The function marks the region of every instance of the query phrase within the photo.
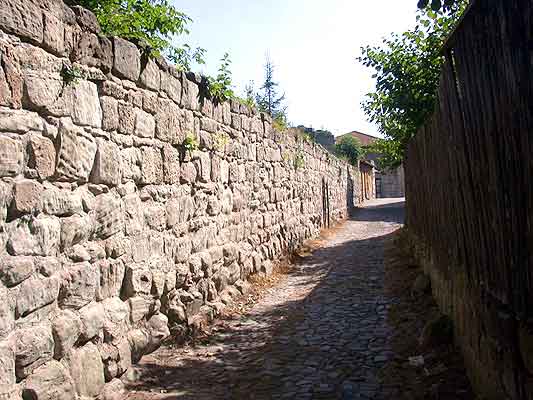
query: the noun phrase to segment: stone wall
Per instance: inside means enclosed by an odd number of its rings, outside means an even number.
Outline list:
[[[246,290],[249,275],[271,272],[273,261],[319,231],[323,217],[323,183],[329,184],[331,220],[344,219],[359,192],[358,172],[317,145],[307,143],[296,135],[274,131],[269,118],[234,101],[216,105],[204,96],[203,77],[178,72],[161,60],[148,60],[134,44],[118,38],[104,38],[93,15],[82,8],[69,8],[59,1],[0,0],[0,398],[67,399],[98,396],[106,383],[121,375],[144,354],[154,350],[173,328],[178,333],[211,317],[234,295]],[[200,145],[194,152],[183,149],[185,137],[195,137]]]
[[[390,198],[405,197],[405,182],[403,165],[391,171],[388,171],[376,174],[377,181],[376,182],[376,189],[379,194],[378,198],[379,197],[384,198]]]

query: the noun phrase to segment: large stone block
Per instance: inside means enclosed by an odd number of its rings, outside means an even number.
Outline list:
[[[57,55],[64,55],[65,51],[65,43],[64,26],[62,21],[51,13],[47,12],[43,12],[43,46],[48,50],[53,53]]]
[[[141,178],[142,154],[141,149],[132,147],[124,149],[121,150],[121,155],[123,171],[123,180],[132,180],[136,182],[140,182]]]
[[[79,312],[81,323],[81,336],[84,341],[88,341],[95,337],[100,335],[103,331],[105,317],[104,312],[104,308],[101,302],[92,302],[87,305],[81,308]]]
[[[199,110],[199,89],[198,85],[190,80],[183,74],[182,87],[182,91],[181,106],[184,108],[195,111]]]
[[[168,200],[166,205],[167,219],[167,226],[170,228],[174,227],[175,225],[182,224],[190,220],[194,214],[195,208],[194,203],[190,195],[185,195],[178,198],[173,198]]]
[[[148,260],[151,255],[150,236],[149,238],[148,233],[142,233],[132,238],[132,257],[134,262],[142,262]]]
[[[55,171],[56,155],[56,150],[51,140],[45,137],[37,135],[31,135],[28,143],[29,155],[29,167],[36,170],[40,179],[44,180],[53,175]]]
[[[0,136],[0,177],[15,176],[19,174],[22,170],[24,157],[22,145],[20,141],[7,137]]]
[[[146,354],[149,343],[149,339],[147,335],[144,330],[139,329],[135,329],[128,333],[128,339],[130,346],[131,350],[132,362],[138,362],[144,354]]]
[[[192,162],[185,162],[181,164],[180,173],[180,182],[186,184],[192,184],[196,182],[198,175],[198,171],[194,163]]]
[[[175,253],[175,261],[178,263],[183,263],[187,261],[190,254],[191,254],[192,250],[192,243],[190,238],[186,237],[181,237],[183,238],[179,238],[176,244]]]
[[[57,77],[45,74],[40,75],[26,74],[24,77],[23,86],[24,92],[23,101],[25,108],[38,111],[40,110],[57,117],[67,116],[71,110],[73,88],[69,87],[65,89],[62,80],[58,79]]]
[[[155,133],[156,125],[154,117],[141,109],[135,108],[135,132],[134,130],[135,135],[140,137],[147,138],[153,138]]]
[[[16,337],[16,356],[15,361],[16,373],[17,379],[22,379],[28,376],[35,369],[52,359],[54,350],[54,342],[51,329],[47,323],[42,325],[34,326],[28,328],[19,330],[15,333]]]
[[[0,280],[8,287],[16,286],[31,276],[31,275],[35,270],[35,265],[33,257],[23,256],[14,257],[12,256],[2,256],[0,259]]]
[[[119,125],[118,100],[112,97],[106,96],[100,97],[100,102],[102,110],[102,117],[103,115],[102,124],[102,129],[109,131],[113,131],[118,129]]]
[[[2,285],[0,285],[0,339],[5,337],[13,331],[14,325],[15,313],[14,308],[14,299],[10,296],[10,292]]]
[[[100,128],[102,124],[102,111],[99,100],[97,87],[95,83],[83,80],[74,85],[72,97],[73,101],[72,106],[72,118],[73,122],[79,125]]]
[[[44,256],[55,255],[59,252],[60,234],[60,223],[58,218],[41,215],[38,218],[28,215],[18,221],[17,225],[10,233],[7,245],[8,252],[13,255],[29,255]]]
[[[97,34],[101,32],[101,29],[96,16],[92,12],[87,9],[80,6],[74,6],[70,9],[72,9],[76,17],[76,21],[83,30]]]
[[[70,215],[82,213],[83,207],[82,199],[79,193],[59,189],[52,186],[42,192],[40,199],[39,209],[47,214],[61,216],[70,216]]]
[[[43,42],[43,22],[42,11],[37,3],[20,0],[0,0],[0,8],[2,11],[0,14],[0,27],[7,32],[29,40],[34,43],[39,44]]]
[[[99,283],[99,270],[96,265],[85,262],[71,265],[67,270],[60,288],[59,299],[59,307],[66,309],[79,309],[89,303],[96,298],[96,293]]]
[[[110,141],[101,139],[96,139],[98,148],[96,153],[94,166],[90,178],[91,182],[99,184],[103,184],[111,186],[115,186],[121,184],[122,174],[122,165],[119,147],[114,143]]]
[[[23,78],[17,63],[9,53],[2,48],[0,52],[0,105],[15,108],[21,108],[23,89]]]
[[[131,239],[128,237],[126,237],[122,234],[117,234],[105,240],[105,249],[107,257],[114,259],[120,258],[124,255],[131,255]]]
[[[12,206],[15,211],[22,214],[27,213],[32,213],[38,209],[40,197],[44,187],[39,183],[33,180],[24,179],[15,182],[13,194],[13,201]]]
[[[102,360],[98,349],[93,343],[89,342],[84,347],[77,349],[72,349],[67,356],[67,362],[78,396],[96,397],[105,384]]]
[[[76,313],[70,310],[62,310],[52,321],[52,332],[54,340],[54,358],[58,359],[58,360],[66,356],[68,352],[72,349],[78,340],[81,333],[82,325],[80,318]]]
[[[122,260],[102,260],[97,263],[100,273],[100,284],[97,293],[97,300],[101,301],[107,298],[120,296],[121,289],[125,273],[125,267]]]
[[[166,213],[165,208],[162,204],[156,203],[144,206],[144,217],[146,225],[151,229],[158,231],[163,231],[166,227]]]
[[[69,58],[74,62],[86,65],[90,67],[96,67],[104,73],[108,73],[111,69],[113,65],[113,55],[112,42],[107,37],[88,32],[81,33],[75,28],[67,25],[65,28],[65,39],[68,43],[67,45],[70,52]]]
[[[67,249],[77,244],[83,244],[90,238],[94,230],[94,220],[89,216],[85,216],[76,215],[69,217],[61,219],[61,249]]]
[[[126,195],[123,199],[124,201],[125,211],[125,230],[127,235],[131,236],[135,236],[141,233],[144,226],[144,222],[142,216],[142,203],[138,194],[134,193]]]
[[[139,322],[146,316],[151,312],[152,301],[146,297],[140,296],[134,296],[136,297],[129,298],[127,302],[130,310],[130,321],[134,324]]]
[[[124,230],[124,214],[123,205],[121,199],[111,194],[103,194],[96,197],[95,204],[95,217],[97,225],[95,232],[98,237],[103,239],[107,238]]]
[[[119,379],[115,378],[105,385],[101,393],[101,400],[120,400],[127,396],[127,392],[124,386],[124,383]],[[128,347],[129,349],[129,344]]]
[[[150,147],[142,147],[141,176],[141,184],[159,184],[163,182],[163,174],[164,170],[161,152],[159,149]]]
[[[152,273],[146,264],[142,263],[135,263],[127,266],[122,289],[122,298],[128,298],[133,297],[139,294],[149,295],[152,287]]]
[[[135,130],[136,117],[135,108],[130,104],[123,101],[119,102],[117,107],[118,111],[118,131],[123,134],[128,135],[133,134]]]
[[[16,300],[15,315],[19,318],[27,315],[34,311],[54,302],[58,298],[60,282],[57,276],[47,278],[31,277],[20,284],[17,288],[18,290]]]
[[[27,399],[44,400],[70,400],[75,399],[76,395],[74,389],[73,383],[67,368],[59,362],[53,360],[37,369],[23,384],[23,398]]]
[[[140,57],[140,53],[137,47],[132,43],[126,40],[119,38],[113,38],[114,61],[113,68],[113,72],[117,77],[127,79],[136,82],[139,77],[141,68]]]
[[[23,110],[1,109],[0,112],[0,131],[23,134],[32,131],[40,132],[44,130],[44,123],[41,117],[36,113],[30,112]]]
[[[162,150],[163,159],[164,175],[164,179],[165,183],[172,184],[179,183],[180,179],[180,151],[167,143]]]
[[[176,77],[169,73],[161,72],[161,88],[168,96],[171,99],[178,104],[180,104],[181,98],[181,91],[182,93],[181,83],[180,79]]]
[[[209,182],[211,177],[211,159],[209,153],[205,152],[197,152],[198,159],[196,163],[197,165],[198,174],[200,181],[205,182]]]
[[[169,336],[170,332],[168,326],[168,318],[163,314],[159,313],[154,315],[148,320],[146,325],[150,341],[151,349],[149,350],[153,351],[159,347],[163,340]]]
[[[105,313],[105,319],[103,328],[104,332],[104,340],[107,342],[114,342],[119,340],[124,337],[124,334],[127,330],[129,315],[129,309],[127,303],[122,301],[119,297],[113,297],[106,299],[102,302]]]
[[[155,61],[149,58],[146,63],[140,75],[139,83],[141,87],[156,91],[159,91],[161,84],[160,70],[158,66]]]
[[[62,119],[59,128],[60,145],[58,155],[57,167],[56,170],[58,177],[64,180],[70,180],[86,182],[92,169],[97,149],[97,146],[94,138],[82,129],[74,126],[68,119]]]
[[[16,384],[15,367],[15,350],[16,346],[15,339],[12,335],[9,339],[0,342],[0,388],[4,388],[11,387]]]
[[[219,181],[224,184],[229,182],[229,163],[225,160],[221,160],[220,162],[219,177],[220,177]]]
[[[155,117],[156,123],[156,131],[155,136],[162,141],[172,144],[181,144],[185,138],[186,134],[182,131],[180,123],[181,111],[177,105],[172,101],[168,99],[160,99],[158,109]]]

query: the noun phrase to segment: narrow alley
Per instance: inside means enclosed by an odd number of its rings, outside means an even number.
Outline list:
[[[384,295],[384,244],[393,232],[403,225],[403,199],[375,200],[358,211],[329,238],[324,245],[296,266],[296,270],[280,285],[271,290],[251,311],[246,317],[217,324],[218,331],[204,344],[177,349],[165,347],[143,359],[132,375],[138,378],[130,386],[128,400],[154,399],[309,399],[313,398],[370,399],[395,399],[398,388],[380,383],[378,372],[393,355],[388,343],[391,332],[387,322],[387,309],[394,300]]]

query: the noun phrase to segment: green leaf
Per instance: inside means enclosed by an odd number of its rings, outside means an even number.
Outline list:
[[[426,7],[418,11],[418,25],[413,29],[400,34],[394,33],[384,39],[381,45],[374,47],[366,46],[361,49],[362,54],[359,58],[359,62],[375,71],[375,90],[367,95],[362,105],[368,120],[376,124],[380,132],[387,140],[377,142],[376,152],[383,154],[383,163],[391,166],[398,165],[402,162],[404,151],[410,139],[431,114],[435,105],[441,67],[444,61],[440,50],[445,39],[457,22],[468,3],[467,0],[456,0],[452,9],[435,11],[427,6],[429,2],[419,2]],[[432,6],[442,6],[442,1],[435,5],[432,0]]]
[[[436,12],[440,10],[442,6],[441,0],[432,0],[431,3],[431,8]]]

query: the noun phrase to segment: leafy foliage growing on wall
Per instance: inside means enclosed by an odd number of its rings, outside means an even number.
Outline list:
[[[350,135],[345,135],[339,139],[335,146],[335,151],[338,156],[347,160],[351,164],[355,166],[363,154],[363,150],[360,141],[356,138]]]
[[[203,65],[205,49],[199,48],[192,48],[188,45],[177,47],[172,44],[172,39],[177,36],[189,34],[188,25],[193,21],[190,17],[178,10],[167,0],[76,0],[76,2],[94,12],[104,33],[111,36],[117,36],[147,45],[151,54],[156,56],[163,55],[173,62],[179,69],[190,70],[192,61]]]

